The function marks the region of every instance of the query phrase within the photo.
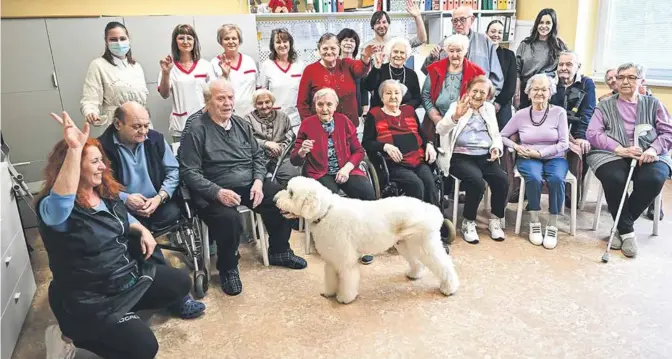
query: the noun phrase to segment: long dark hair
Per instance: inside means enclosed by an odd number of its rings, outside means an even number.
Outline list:
[[[503,28],[504,26],[504,25],[502,21],[498,20],[493,20],[487,25],[485,33],[487,34],[487,33],[492,25],[496,23],[500,24]]]
[[[529,37],[525,38],[523,41],[533,46],[535,41],[539,40],[539,36],[538,27],[541,21],[542,17],[546,15],[550,16],[553,23],[551,30],[546,40],[549,45],[551,57],[552,59],[556,59],[559,55],[566,47],[563,41],[558,38],[558,26],[557,15],[554,9],[550,8],[545,8],[538,13]]]
[[[194,39],[194,44],[191,53],[194,64],[200,60],[200,43],[197,35],[194,29],[191,25],[186,24],[182,24],[176,26],[172,33],[171,48],[172,56],[176,61],[180,61],[180,53],[179,48],[177,42],[177,35],[191,35]]]
[[[339,42],[340,43],[343,39],[348,38],[354,39],[355,43],[355,46],[353,54],[353,58],[356,58],[360,44],[360,39],[357,33],[352,29],[348,28],[344,28],[339,32],[337,36],[336,36]]]
[[[269,46],[270,52],[269,58],[275,61],[277,57],[277,53],[275,49],[274,45],[276,38],[278,38],[283,41],[288,41],[290,46],[288,53],[288,59],[289,63],[293,63],[298,60],[298,56],[295,50],[294,45],[294,40],[292,36],[286,28],[280,28],[272,30]]]
[[[116,66],[113,60],[114,57],[110,51],[107,45],[107,36],[109,31],[116,28],[122,28],[125,32],[127,37],[130,37],[127,29],[124,24],[114,21],[108,23],[105,28],[104,34],[105,46],[105,51],[102,56],[106,61],[114,66]],[[134,64],[136,62],[132,56],[132,51],[130,48],[126,55],[126,58],[129,64]]]

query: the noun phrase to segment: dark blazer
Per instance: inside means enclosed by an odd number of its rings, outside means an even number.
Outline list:
[[[386,80],[390,79],[390,65],[388,63],[382,65],[380,69],[373,67],[370,72],[364,80],[362,84],[368,91],[372,91],[373,93],[370,103],[371,103],[371,108],[376,107],[382,107],[382,101],[379,94],[379,86]],[[415,109],[420,106],[422,101],[421,94],[421,89],[417,75],[414,70],[404,66],[405,74],[405,82],[400,81],[409,89],[402,99],[401,105],[408,105]]]

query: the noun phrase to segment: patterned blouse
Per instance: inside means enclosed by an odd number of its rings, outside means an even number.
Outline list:
[[[333,140],[332,136],[328,136],[328,166],[327,175],[336,175],[340,169],[337,158]],[[329,134],[333,133],[334,129],[334,121],[332,120],[326,123],[322,122],[322,126],[326,133]]]

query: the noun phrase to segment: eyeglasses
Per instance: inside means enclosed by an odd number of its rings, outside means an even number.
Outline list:
[[[273,35],[278,33],[279,32],[289,33],[288,29],[286,28],[277,28],[272,30],[271,34],[273,34]]]
[[[625,81],[626,79],[631,82],[633,82],[639,79],[640,79],[640,77],[633,75],[626,76],[622,75],[616,76],[616,78],[619,81]]]
[[[469,18],[467,17],[461,17],[457,18],[452,18],[451,21],[454,24],[462,23],[463,25]]]

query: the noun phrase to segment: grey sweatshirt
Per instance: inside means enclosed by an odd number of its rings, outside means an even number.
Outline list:
[[[550,53],[550,47],[546,41],[537,40],[531,43],[523,41],[519,44],[516,53],[517,71],[523,85],[533,76],[537,74],[546,74],[551,77],[555,78],[555,72],[557,68],[559,59],[559,53],[552,60]],[[561,41],[561,51],[567,50],[566,46]]]
[[[250,125],[240,117],[233,115],[226,129],[218,125],[211,118],[207,111],[199,118],[193,120],[188,131],[183,132],[180,147],[180,155],[178,159],[180,167],[180,177],[191,191],[198,207],[203,208],[210,202],[216,202],[219,189],[231,189],[248,186],[256,179],[263,180],[266,174],[265,161],[262,149],[255,138]]]
[[[476,32],[472,30],[469,35],[469,48],[466,58],[470,61],[481,67],[494,86],[497,94],[502,90],[504,79],[502,69],[496,52],[497,46],[493,43],[484,34]],[[426,67],[434,62],[447,57],[446,52],[442,50],[439,55],[439,58],[432,57],[431,55],[427,57],[421,69],[423,73],[427,74]],[[443,50],[444,44],[444,39],[439,44]]]

